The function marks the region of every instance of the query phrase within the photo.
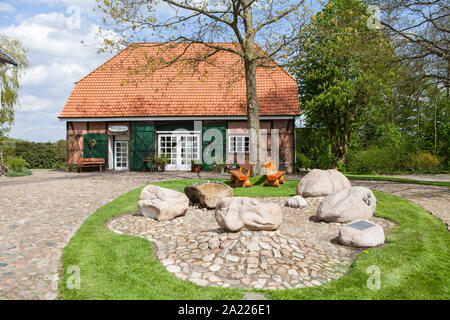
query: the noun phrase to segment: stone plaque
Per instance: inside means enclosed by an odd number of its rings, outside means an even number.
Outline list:
[[[357,221],[359,222],[355,222],[348,225],[353,228],[361,231],[372,227],[375,226],[374,224],[369,222],[363,221]]]

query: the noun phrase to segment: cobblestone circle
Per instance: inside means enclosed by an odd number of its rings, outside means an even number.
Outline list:
[[[33,176],[13,178],[0,177],[0,299],[56,299],[58,294],[60,259],[64,248],[85,219],[106,203],[134,188],[157,181],[196,178],[207,179],[220,178],[228,178],[228,174],[222,175],[203,173],[199,175],[187,172],[144,173],[132,172],[84,173],[82,174],[51,170],[33,170]],[[429,186],[367,181],[352,181],[353,186],[359,185],[405,197],[413,201],[449,221],[449,189]],[[308,224],[294,226],[293,222],[300,217],[308,219],[307,215],[294,215],[286,214],[280,233],[302,238],[307,243],[311,240],[321,241],[322,248],[335,246],[325,234],[314,234],[313,230],[308,230]],[[286,178],[299,181],[300,177],[292,175]],[[141,221],[143,217],[133,217]],[[314,225],[324,227],[319,222]]]
[[[190,207],[186,215],[167,222],[160,222],[144,217],[138,213],[121,215],[109,221],[106,226],[116,233],[140,236],[151,241],[157,258],[167,270],[179,278],[203,286],[214,286],[244,288],[288,289],[318,286],[343,276],[360,250],[338,245],[336,241],[339,225],[335,223],[323,223],[316,220],[314,216],[317,208],[323,198],[308,198],[308,207],[301,209],[293,209],[284,206],[286,198],[258,198],[262,202],[275,202],[283,206],[283,213],[284,221],[280,229],[274,232],[268,231],[242,231],[235,233],[228,233],[221,230],[214,217],[214,211]],[[391,227],[393,223],[377,218],[372,219],[386,228]]]

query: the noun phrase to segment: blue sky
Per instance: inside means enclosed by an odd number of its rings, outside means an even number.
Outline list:
[[[97,38],[98,22],[102,20],[92,9],[95,5],[95,0],[20,0],[8,1],[0,0],[0,34],[21,40],[24,47],[29,51],[31,67],[22,80],[22,89],[20,93],[20,106],[16,114],[16,120],[8,136],[33,141],[56,141],[60,139],[65,139],[65,122],[58,121],[57,116],[62,109],[72,89],[75,82],[106,60],[108,56],[96,54],[96,49],[100,40]]]
[[[8,136],[32,141],[56,141],[60,139],[65,139],[65,123],[57,118],[73,88],[74,83],[108,59],[108,55],[99,55],[96,51],[101,41],[96,34],[103,17],[92,9],[96,6],[96,0],[0,0],[0,34],[21,40],[24,47],[29,51],[31,67],[22,80],[22,89],[20,93],[20,106],[16,114],[16,120]],[[308,0],[310,7],[316,5],[317,1]]]

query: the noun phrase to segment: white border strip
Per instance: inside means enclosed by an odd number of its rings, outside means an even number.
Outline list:
[[[60,121],[65,121],[88,122],[113,122],[136,121],[177,121],[187,120],[191,121],[196,120],[247,120],[247,117],[243,116],[231,117],[218,116],[216,117],[134,117],[112,118],[59,118]],[[260,116],[260,120],[269,120],[276,119],[281,120],[294,119],[299,116]]]

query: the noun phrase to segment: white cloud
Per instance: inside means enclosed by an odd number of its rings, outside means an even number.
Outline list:
[[[11,13],[15,11],[15,7],[14,7],[8,3],[2,2],[0,2],[0,12],[2,12]]]
[[[47,83],[52,83],[53,86],[57,86],[68,79],[73,79],[72,83],[77,80],[82,78],[86,74],[91,70],[85,66],[78,64],[69,64],[53,63],[46,65],[39,65],[35,67],[30,68],[27,72],[22,80],[22,85],[25,86],[39,85]]]
[[[45,99],[39,98],[33,95],[25,95],[27,96],[22,96],[20,99],[20,111],[42,111],[49,110],[51,109],[52,101],[48,99]]]
[[[21,106],[16,114],[16,120],[9,136],[38,141],[65,139],[65,130],[64,123],[60,122],[57,118],[72,90],[75,82],[79,80],[107,59],[107,56],[101,56],[96,53],[98,41],[97,36],[98,26],[87,19],[86,15],[80,15],[80,24],[74,23],[73,13],[52,12],[25,18],[19,18],[17,23],[4,27],[0,27],[0,33],[21,40],[24,47],[29,51],[31,66],[22,80],[22,87],[20,102]],[[87,44],[81,44],[82,40]]]

